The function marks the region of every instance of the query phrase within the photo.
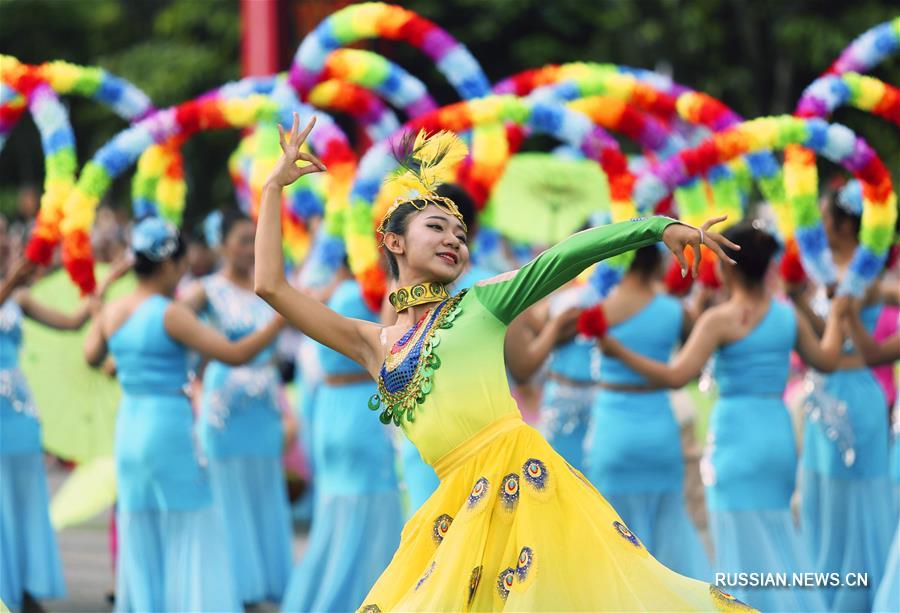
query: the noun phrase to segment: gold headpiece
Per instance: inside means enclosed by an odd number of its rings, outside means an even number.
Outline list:
[[[461,213],[452,199],[436,194],[437,188],[452,178],[455,167],[468,153],[468,147],[454,132],[440,131],[427,138],[424,128],[415,136],[411,133],[405,134],[400,141],[395,156],[401,169],[385,181],[384,186],[396,191],[400,194],[384,215],[377,229],[383,245],[385,230],[391,216],[402,204],[410,204],[421,211],[429,204],[433,204],[460,220],[467,229]]]

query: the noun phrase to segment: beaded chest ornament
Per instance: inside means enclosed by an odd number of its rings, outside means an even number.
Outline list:
[[[385,424],[393,423],[399,426],[404,416],[409,423],[414,421],[415,408],[424,403],[426,397],[432,390],[435,371],[442,365],[434,350],[440,343],[440,337],[435,334],[439,329],[449,329],[460,312],[459,304],[465,294],[464,290],[458,294],[440,303],[397,341],[382,366],[378,382],[378,393],[370,398],[368,406],[373,411],[383,408],[379,416],[380,421]]]

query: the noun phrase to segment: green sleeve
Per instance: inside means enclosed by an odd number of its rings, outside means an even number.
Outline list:
[[[667,226],[677,222],[671,218],[657,216],[652,218],[622,222],[590,229],[575,234],[545,251],[506,279],[483,285],[476,285],[473,290],[481,303],[496,317],[507,325],[520,313],[544,297],[574,278],[592,264],[619,254],[658,242]]]

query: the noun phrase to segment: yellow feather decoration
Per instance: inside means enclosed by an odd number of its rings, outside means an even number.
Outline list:
[[[440,131],[428,137],[423,129],[418,134],[408,133],[401,138],[394,153],[400,168],[397,173],[387,179],[383,185],[381,195],[395,198],[394,204],[386,212],[379,225],[377,232],[383,236],[389,219],[399,206],[405,203],[410,203],[420,209],[429,204],[437,206],[461,220],[465,226],[462,216],[454,202],[450,199],[436,194],[437,188],[442,184],[453,180],[457,166],[468,154],[468,147],[455,133],[448,131]]]
[[[439,185],[452,180],[456,167],[468,154],[468,147],[455,133],[448,131],[440,131],[428,137],[424,130],[420,130],[413,141],[411,132],[404,136],[399,143],[399,151],[394,153],[401,168],[399,172],[388,180],[393,183],[397,183],[403,187],[404,191],[415,192],[411,196],[433,194]]]

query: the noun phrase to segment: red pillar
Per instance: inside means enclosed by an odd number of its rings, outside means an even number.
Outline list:
[[[273,74],[278,71],[279,30],[278,25],[278,8],[279,0],[241,0],[241,63],[243,76],[263,76]]]

